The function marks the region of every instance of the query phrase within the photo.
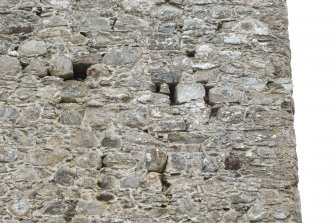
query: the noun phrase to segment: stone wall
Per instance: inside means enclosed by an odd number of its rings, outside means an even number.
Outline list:
[[[161,222],[301,222],[298,191],[297,162],[293,124],[293,107],[286,2],[282,0],[33,0],[0,0],[0,221],[5,223],[24,222],[58,223],[69,222],[80,223],[137,222],[142,223]]]

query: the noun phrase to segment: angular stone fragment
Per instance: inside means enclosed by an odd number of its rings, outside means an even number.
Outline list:
[[[35,56],[42,55],[47,53],[47,46],[45,42],[44,41],[30,40],[32,41],[28,41],[19,46],[18,51],[21,57],[22,56]]]
[[[148,150],[147,151],[145,154],[145,163],[146,167],[149,172],[154,172],[163,173],[165,169],[167,161],[168,156],[162,151],[157,148],[153,148]]]
[[[209,102],[212,104],[222,103],[239,102],[242,98],[243,93],[241,91],[234,89],[230,87],[214,87],[209,90]]]
[[[44,62],[38,59],[33,59],[30,63],[24,70],[25,73],[32,74],[37,76],[41,78],[47,76],[48,74],[48,69]]]
[[[63,87],[61,91],[61,98],[62,102],[69,103],[74,103],[78,102],[88,94],[88,89],[85,83],[85,82],[78,81],[74,80],[70,80],[65,82]]]
[[[73,185],[76,178],[76,173],[68,169],[59,169],[56,173],[53,180],[54,180],[54,182],[63,186],[68,186]]]
[[[179,84],[176,86],[175,93],[175,101],[177,104],[181,104],[193,100],[199,99],[203,99],[205,95],[205,89],[202,84],[197,83],[194,83],[190,84]]]
[[[85,22],[84,22],[80,28],[80,32],[107,32],[111,30],[111,26],[109,20],[105,18],[90,18]]]
[[[118,65],[133,64],[137,62],[140,58],[141,54],[141,50],[138,48],[109,48],[107,52],[103,58],[103,62],[110,65]]]
[[[158,122],[158,128],[155,128],[154,131],[170,132],[171,131],[185,131],[187,128],[186,124],[182,116],[174,116],[166,118],[165,118]]]
[[[0,58],[0,73],[3,74],[15,74],[19,72],[20,72],[21,68],[20,61],[16,58],[5,55],[1,55]]]
[[[61,56],[57,56],[50,61],[49,70],[51,74],[51,75],[59,77],[65,79],[71,79],[73,76],[73,66],[72,62],[70,58],[63,55],[59,55]]]

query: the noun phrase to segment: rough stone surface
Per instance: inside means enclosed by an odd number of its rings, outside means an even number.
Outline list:
[[[285,1],[274,0],[59,0],[0,0],[0,219],[2,223],[107,223],[111,222],[128,223],[216,222],[235,223],[261,222],[276,223],[301,223],[293,121],[294,109],[290,63],[290,52],[287,28],[287,11]]]
[[[70,58],[62,55],[58,56],[57,56],[50,61],[49,70],[51,74],[51,75],[59,77],[65,79],[69,79],[73,77],[73,67],[72,62]]]
[[[21,57],[22,56],[37,56],[42,55],[47,53],[47,47],[45,42],[44,41],[30,40],[32,41],[28,41],[19,46],[18,51]]]

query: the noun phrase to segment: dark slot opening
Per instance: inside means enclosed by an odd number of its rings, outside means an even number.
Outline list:
[[[205,93],[204,100],[206,104],[210,105],[209,98],[209,92],[212,87],[213,89],[213,86],[204,86],[205,89]]]
[[[159,84],[155,84],[155,88],[156,86],[155,91],[157,93],[159,93],[161,89],[161,85]]]
[[[168,87],[169,85],[169,89],[170,103],[171,105],[175,105],[176,101],[175,96],[175,92],[176,84],[169,84]]]
[[[86,72],[87,70],[92,64],[76,63],[74,64],[73,65],[73,70],[74,74],[73,79],[76,80],[85,80],[87,76]]]
[[[187,57],[195,57],[196,51],[194,50],[187,50],[186,53]]]
[[[210,118],[216,117],[218,112],[219,108],[211,108],[211,111],[209,119]]]

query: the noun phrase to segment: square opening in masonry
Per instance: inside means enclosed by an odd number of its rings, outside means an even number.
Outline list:
[[[87,69],[93,64],[79,63],[74,63],[73,66],[73,70],[74,74],[73,79],[76,80],[85,80],[87,76]]]

